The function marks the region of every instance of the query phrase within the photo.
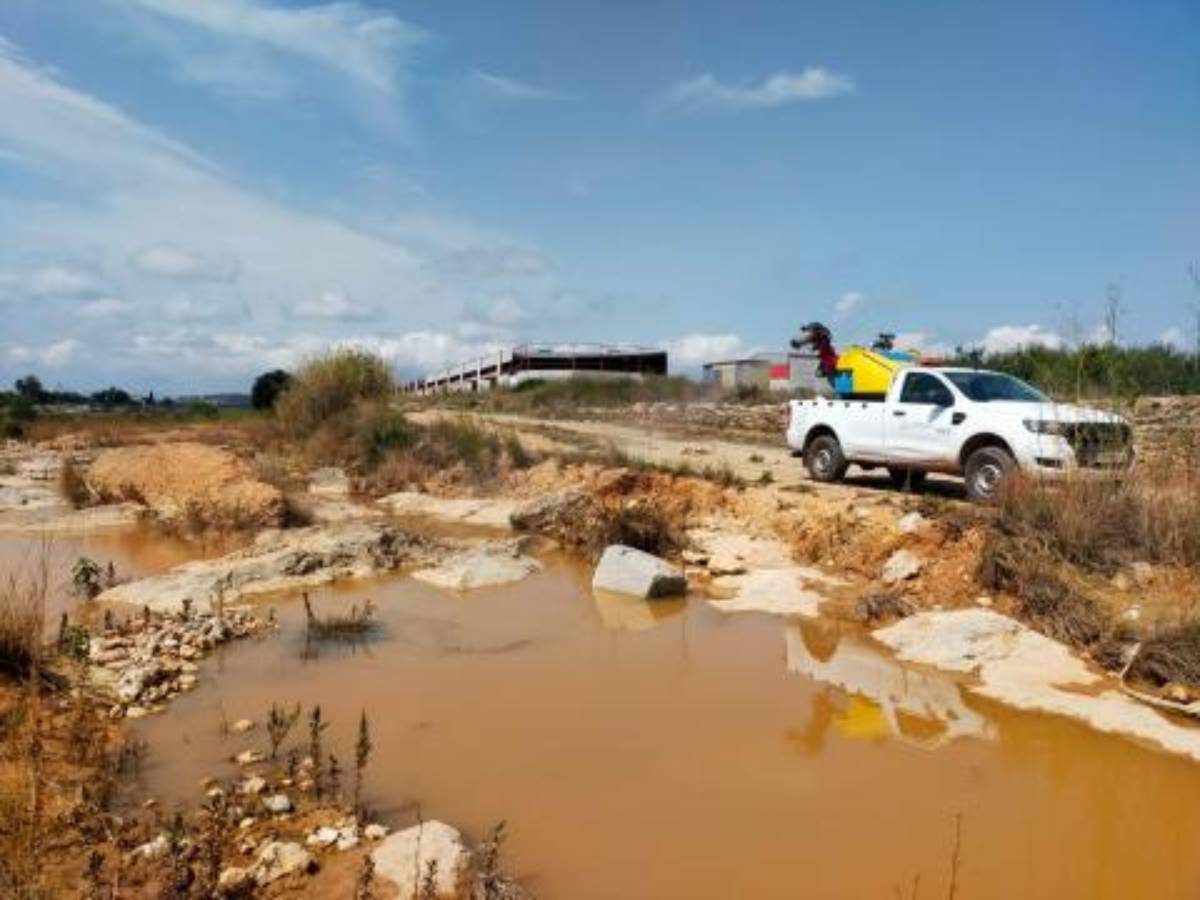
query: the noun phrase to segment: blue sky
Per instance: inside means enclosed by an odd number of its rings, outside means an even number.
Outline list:
[[[3,0],[0,12],[0,380],[35,370],[51,383],[176,391],[244,388],[253,374],[343,342],[375,347],[407,375],[520,339],[628,341],[669,347],[675,369],[752,349],[781,349],[799,323],[824,319],[843,343],[890,329],[927,348],[1101,339],[1106,285],[1118,284],[1123,307],[1119,340],[1192,343],[1197,298],[1186,267],[1200,260],[1200,6],[1191,2],[1089,3],[511,2],[292,2],[273,0]]]

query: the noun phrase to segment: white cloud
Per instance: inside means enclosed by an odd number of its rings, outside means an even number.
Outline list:
[[[69,364],[80,345],[79,341],[73,338],[67,338],[51,344],[42,349],[38,356],[39,361],[46,366],[54,368]]]
[[[120,299],[111,297],[104,297],[84,303],[78,307],[77,312],[79,316],[89,319],[105,319],[118,317],[130,314],[133,310],[132,304]]]
[[[668,90],[662,98],[664,105],[686,111],[713,110],[747,110],[772,108],[796,102],[829,98],[853,92],[856,86],[851,78],[831,72],[823,67],[807,67],[801,73],[780,72],[756,83],[728,84],[708,73],[680,82]]]
[[[143,248],[134,253],[130,261],[133,268],[143,274],[166,279],[185,281],[208,281],[233,282],[240,272],[240,263],[234,255],[221,258],[193,254],[171,245],[157,245]]]
[[[333,290],[325,290],[317,298],[297,304],[294,311],[300,318],[336,321],[352,321],[368,319],[377,314],[371,307],[353,302],[345,293]]]
[[[166,320],[177,322],[210,322],[223,318],[226,311],[221,304],[214,302],[199,300],[189,295],[178,295],[166,301],[162,306],[162,314]]]
[[[1039,325],[1005,325],[991,328],[978,343],[986,353],[1001,353],[1025,347],[1040,346],[1055,349],[1065,346],[1065,342],[1057,333],[1043,328]]]
[[[62,189],[54,202],[31,203],[11,193],[0,196],[0,300],[19,303],[31,299],[29,276],[20,266],[54,246],[61,260],[88,260],[84,270],[72,263],[53,266],[91,279],[42,276],[42,290],[81,291],[79,305],[44,304],[42,319],[6,322],[4,339],[25,350],[32,365],[43,343],[71,335],[76,314],[97,320],[126,313],[138,324],[135,334],[98,328],[74,359],[104,370],[97,378],[164,390],[197,389],[196,379],[228,386],[272,366],[285,366],[330,344],[333,318],[300,318],[294,306],[334,285],[355,306],[379,311],[369,329],[398,363],[420,367],[493,348],[501,330],[507,341],[517,320],[541,323],[596,319],[603,302],[563,293],[546,258],[507,235],[427,207],[413,211],[368,206],[354,210],[356,224],[294,208],[249,191],[214,163],[111,105],[62,84],[55,73],[31,65],[9,45],[0,44],[0,151],[18,156]],[[495,279],[521,279],[520,301],[498,303],[487,315],[500,321],[490,333],[466,334],[454,329],[463,298],[491,293]],[[188,283],[188,293],[164,296],[159,278]],[[347,313],[350,302],[317,300],[306,303]],[[23,365],[10,348],[0,359],[9,366]]]
[[[35,358],[34,352],[28,347],[21,345],[10,345],[5,352],[5,358],[7,363],[11,365],[22,365],[31,361]]]
[[[751,352],[741,337],[733,333],[714,334],[694,333],[674,339],[660,341],[659,347],[668,351],[668,362],[672,369],[695,369],[703,363],[743,357]]]
[[[538,101],[548,101],[569,99],[568,95],[536,86],[519,80],[476,70],[471,74],[470,79],[479,92],[495,100],[507,102]]]
[[[27,278],[26,289],[31,296],[42,298],[83,296],[101,289],[101,285],[97,279],[91,275],[78,270],[61,266],[50,266],[33,271]]]
[[[429,39],[426,32],[390,13],[372,9],[354,0],[340,0],[324,4],[295,8],[248,0],[125,0],[128,4],[229,39],[259,43],[274,50],[313,61],[379,90],[394,91],[398,84],[398,70],[409,53]]]
[[[859,292],[846,292],[839,297],[835,304],[835,310],[838,315],[847,315],[861,305],[865,299],[864,295]]]
[[[1161,333],[1158,338],[1158,342],[1164,345],[1183,351],[1189,351],[1194,349],[1194,342],[1186,335],[1182,329],[1177,326],[1172,326]]]

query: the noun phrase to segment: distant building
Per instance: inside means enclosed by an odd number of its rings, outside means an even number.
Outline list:
[[[753,388],[793,393],[821,394],[828,392],[828,383],[816,373],[820,361],[815,354],[790,352],[763,352],[745,358],[716,361],[703,364],[703,380],[729,390]]]
[[[751,357],[718,361],[705,363],[702,368],[702,377],[705,382],[716,385],[726,390],[749,389],[768,389],[770,380],[770,360]]]
[[[577,377],[598,378],[614,377],[639,378],[645,375],[667,375],[668,360],[666,351],[632,345],[574,344],[525,344],[502,350],[433,372],[406,385],[406,390],[422,393],[477,391],[501,387],[514,387],[529,380],[558,380]]]

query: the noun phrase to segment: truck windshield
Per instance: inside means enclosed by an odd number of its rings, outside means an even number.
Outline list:
[[[1003,401],[1030,402],[1044,402],[1048,399],[1036,389],[1012,376],[993,372],[944,372],[945,376],[972,401],[980,402]]]

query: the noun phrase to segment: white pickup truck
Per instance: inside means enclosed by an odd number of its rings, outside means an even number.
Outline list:
[[[1034,388],[1009,375],[989,371],[942,367],[911,367],[898,372],[883,400],[825,398],[791,401],[787,442],[802,457],[813,480],[828,482],[840,480],[851,463],[867,468],[886,467],[896,484],[917,486],[930,471],[964,476],[969,497],[984,502],[994,500],[1006,476],[1016,467],[1038,478],[1060,478],[1070,473],[1110,473],[1127,468],[1132,462],[1132,428],[1123,417],[1089,408],[1053,402]]]

